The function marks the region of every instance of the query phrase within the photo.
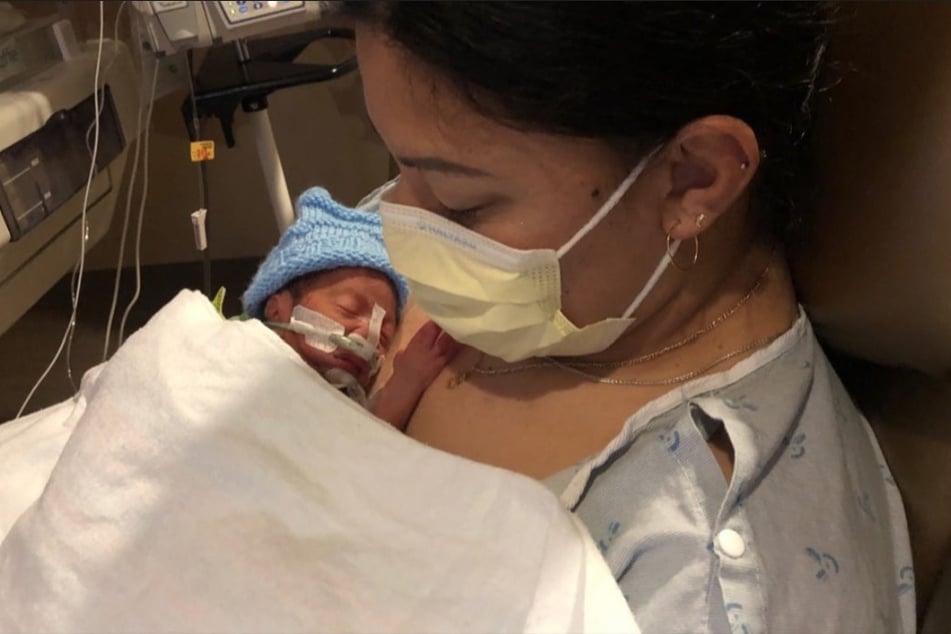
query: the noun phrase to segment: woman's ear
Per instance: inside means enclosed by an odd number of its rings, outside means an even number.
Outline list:
[[[746,123],[733,117],[716,115],[695,120],[680,130],[671,144],[669,190],[662,217],[663,228],[672,239],[681,240],[693,238],[714,224],[718,218],[729,211],[746,192],[759,164],[759,146],[754,132]]]
[[[266,302],[264,309],[265,320],[283,323],[289,322],[293,309],[294,300],[290,291],[285,289],[271,295]]]

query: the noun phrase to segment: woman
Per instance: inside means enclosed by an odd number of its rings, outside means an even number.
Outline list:
[[[409,279],[413,302],[398,336],[403,343],[430,317],[466,347],[424,394],[406,432],[431,446],[543,480],[585,522],[611,567],[643,631],[830,632],[914,631],[910,549],[901,501],[869,427],[844,392],[797,303],[782,249],[803,213],[812,101],[827,39],[828,7],[813,3],[370,3],[347,3],[357,22],[357,49],[369,115],[400,168],[400,180],[383,194],[380,206],[388,251],[396,268]]]

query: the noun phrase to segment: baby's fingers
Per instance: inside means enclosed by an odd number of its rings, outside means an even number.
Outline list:
[[[440,334],[435,343],[435,351],[437,355],[448,361],[452,359],[464,345],[457,341],[440,328]]]
[[[432,321],[428,321],[421,327],[412,338],[407,347],[418,346],[424,349],[430,349],[435,346],[442,331],[440,327]]]

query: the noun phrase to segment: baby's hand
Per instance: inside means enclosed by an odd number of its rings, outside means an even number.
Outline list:
[[[399,430],[404,431],[421,396],[462,346],[431,321],[427,321],[415,334],[404,349],[396,354],[393,361],[393,374],[379,392],[372,410],[375,415],[391,424]]]
[[[394,357],[394,379],[405,385],[412,383],[421,391],[429,386],[455,355],[462,346],[432,321],[428,321],[416,333],[404,349]]]

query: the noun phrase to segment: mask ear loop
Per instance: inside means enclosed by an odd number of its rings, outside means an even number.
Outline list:
[[[653,289],[669,265],[673,260],[673,252],[675,254],[681,243],[680,241],[670,241],[668,235],[667,252],[668,257],[662,256],[657,266],[645,285],[629,306],[623,313],[622,318],[626,319],[630,317]]]
[[[604,218],[617,204],[641,174],[649,162],[658,152],[662,146],[658,146],[652,150],[643,158],[602,206],[574,236],[556,252],[559,258],[563,256],[572,248]],[[646,284],[624,312],[621,319],[628,319],[632,315],[652,290],[672,260],[663,256]],[[672,243],[668,242],[668,254],[675,253],[680,244],[679,240]]]
[[[635,167],[593,216],[560,248],[556,252],[559,259],[567,253],[600,222],[606,215],[612,211],[620,200],[641,174],[650,160],[659,150],[660,145],[647,154]]]
[[[694,251],[691,266],[687,267],[681,267],[675,259],[675,255],[682,243],[681,241],[672,239],[668,232],[666,235],[666,257],[662,257],[657,267],[642,290],[624,313],[622,318],[629,318],[650,292],[671,263],[679,270],[686,271],[696,264],[699,258],[699,240],[697,236],[694,236]],[[700,219],[698,226],[703,222]]]

